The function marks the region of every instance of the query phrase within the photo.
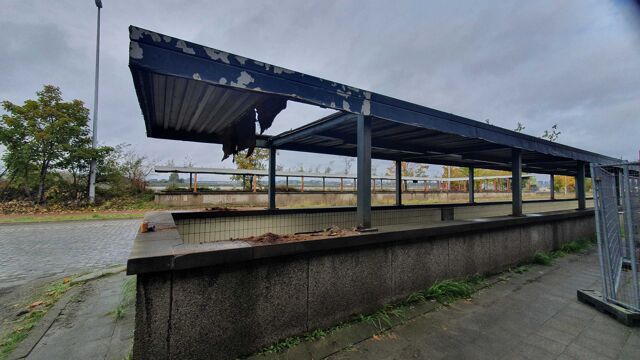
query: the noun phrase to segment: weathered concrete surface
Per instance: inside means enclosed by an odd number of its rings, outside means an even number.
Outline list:
[[[215,358],[224,359],[250,353],[277,340],[299,333],[328,326],[347,319],[353,314],[371,311],[392,300],[409,295],[413,291],[428,288],[435,280],[496,272],[526,260],[549,243],[557,247],[567,241],[594,234],[593,211],[549,217],[551,223],[524,218],[498,219],[423,230],[408,229],[356,237],[354,241],[369,241],[358,247],[344,248],[344,239],[323,240],[312,246],[312,241],[255,248],[254,258],[239,257],[238,261],[228,265],[202,266],[206,252],[195,258],[200,267],[188,269],[139,274],[136,329],[134,355],[136,359],[186,358],[199,359]],[[275,249],[270,258],[260,258],[260,253],[271,249]],[[225,261],[219,258],[225,251],[217,251],[211,261]],[[173,261],[177,263],[187,258],[187,254],[178,254]],[[280,248],[291,248],[295,253],[280,252]],[[252,247],[233,250],[253,251]],[[546,242],[532,242],[535,237]],[[239,252],[229,252],[229,256],[236,256]],[[505,225],[497,227],[491,221]],[[529,232],[543,232],[534,236]]]
[[[599,269],[596,254],[593,250],[589,256],[570,256],[556,261],[556,265],[551,267],[533,266],[530,271],[522,275],[515,275],[508,281],[482,291],[475,295],[471,301],[460,301],[397,326],[379,336],[355,344],[332,355],[329,359],[564,359],[640,359],[640,328],[630,328],[588,306],[576,301],[576,290],[582,288],[599,288]],[[317,353],[327,354],[327,344],[321,348],[305,345],[305,349],[316,349]],[[304,357],[297,359],[318,359],[314,352],[307,351]],[[269,359],[283,359],[288,357],[284,354]]]
[[[392,249],[386,246],[377,246],[371,248],[332,252],[308,258],[309,270],[308,289],[308,329],[327,327],[347,318],[353,314],[364,313],[377,309],[394,297],[393,289],[392,254]]]
[[[133,305],[124,309],[124,314],[120,319],[116,319],[112,313],[120,303],[122,298],[122,285],[125,279],[125,274],[121,273],[92,281],[80,286],[78,293],[69,300],[64,306],[53,322],[40,339],[35,339],[35,346],[28,350],[26,359],[34,360],[43,359],[105,359],[122,360],[129,354],[133,340],[134,316]]]
[[[170,351],[168,342],[169,336],[169,328],[171,313],[172,273],[168,272],[154,273],[145,276],[138,276],[137,283],[136,305],[135,320],[137,329],[134,334],[134,343],[133,350],[134,358],[139,358],[140,354],[145,354],[143,358],[154,359],[167,359]]]
[[[206,268],[174,272],[170,326],[169,351],[171,359],[223,359],[232,354],[241,354],[250,349],[258,349],[265,344],[277,341],[284,335],[289,336],[305,331],[307,327],[307,263],[305,259],[290,259],[286,261],[274,259],[246,264],[237,264],[226,267]],[[133,358],[148,358],[135,352]]]

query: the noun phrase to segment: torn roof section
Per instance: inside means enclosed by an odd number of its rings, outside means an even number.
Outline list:
[[[256,120],[262,132],[269,127],[278,113],[286,107],[286,101],[291,100],[337,110],[337,113],[317,122],[271,138],[269,142],[285,149],[344,155],[355,155],[352,129],[354,113],[372,117],[374,126],[372,141],[374,145],[373,158],[451,165],[484,167],[510,170],[508,152],[513,148],[522,149],[525,170],[546,173],[571,174],[575,172],[577,161],[607,164],[620,161],[609,157],[537,138],[415,104],[293,71],[280,67],[131,26],[129,64],[149,137],[223,144],[225,157],[245,148],[252,149],[256,143]]]

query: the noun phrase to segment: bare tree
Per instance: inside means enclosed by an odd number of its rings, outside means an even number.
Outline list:
[[[354,159],[351,157],[343,157],[344,165],[344,174],[349,174],[351,170],[351,168],[353,164]]]

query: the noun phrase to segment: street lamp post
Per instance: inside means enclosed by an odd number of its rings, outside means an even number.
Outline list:
[[[97,146],[98,98],[99,68],[99,59],[100,37],[100,11],[102,7],[102,0],[94,0],[97,7],[97,31],[96,54],[95,79],[94,90],[93,126],[92,127],[92,147],[94,150]],[[90,164],[89,194],[89,203],[95,203],[95,192],[96,168],[97,166],[95,158]]]

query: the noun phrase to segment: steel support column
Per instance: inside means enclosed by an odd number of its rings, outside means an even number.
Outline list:
[[[397,160],[395,162],[395,205],[398,206],[402,205],[402,174],[401,161]]]
[[[362,115],[357,115],[357,173],[358,177],[357,186],[357,216],[356,220],[358,228],[371,228],[371,222],[371,119]]]
[[[268,209],[272,210],[276,208],[276,147],[270,147],[269,150],[268,178]]]
[[[550,198],[551,200],[555,200],[555,181],[554,174],[551,174],[550,177]]]
[[[576,196],[578,200],[578,209],[582,210],[586,208],[586,204],[585,181],[585,164],[581,161],[577,161],[576,178]]]
[[[474,167],[469,167],[469,176],[468,185],[469,203],[473,204],[475,201],[475,190],[474,186],[475,182],[474,175]]]
[[[520,149],[512,149],[512,179],[511,183],[512,201],[512,216],[522,216],[522,188],[521,184],[522,178],[522,157]]]

